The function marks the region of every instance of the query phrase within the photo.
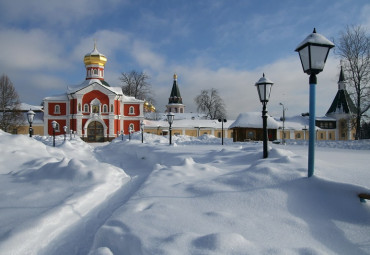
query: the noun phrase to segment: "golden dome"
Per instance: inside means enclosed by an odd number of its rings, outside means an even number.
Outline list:
[[[175,73],[173,77],[175,81],[176,79],[177,81],[177,74]]]
[[[94,48],[92,52],[85,55],[84,60],[84,62],[86,66],[91,65],[95,65],[104,66],[107,61],[107,58],[97,50],[96,45],[96,43],[94,43]]]

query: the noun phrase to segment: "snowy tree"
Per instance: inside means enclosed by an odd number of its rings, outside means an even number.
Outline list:
[[[0,114],[0,128],[6,132],[10,132],[18,127],[24,121],[23,116],[19,108],[19,98],[17,93],[11,81],[8,76],[3,74],[0,78],[0,109],[1,113]]]
[[[211,119],[226,118],[226,112],[225,105],[223,100],[219,95],[217,90],[213,88],[209,90],[202,90],[200,94],[201,95],[196,96],[194,100],[197,105],[197,110],[202,112],[206,114]]]
[[[349,85],[348,90],[356,107],[356,118],[354,124],[356,128],[356,134],[355,136],[356,140],[360,138],[361,124],[362,117],[366,114],[370,107],[370,38],[363,27],[359,26],[348,26],[345,31],[342,31],[336,44],[336,52],[341,58],[344,72],[346,73],[346,77]]]

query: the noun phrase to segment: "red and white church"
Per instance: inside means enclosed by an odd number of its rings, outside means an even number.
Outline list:
[[[92,142],[101,142],[114,139],[118,134],[139,131],[141,122],[144,118],[144,101],[123,95],[121,87],[111,87],[104,79],[104,68],[107,58],[98,51],[95,44],[92,52],[85,55],[84,60],[86,71],[86,80],[78,86],[68,87],[66,92],[61,95],[48,97],[44,98],[44,134],[53,135],[52,121],[56,121],[55,135],[59,135],[64,134],[64,128],[66,125],[68,134],[71,130],[85,141]]]

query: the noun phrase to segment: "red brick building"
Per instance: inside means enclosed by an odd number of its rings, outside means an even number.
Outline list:
[[[140,123],[144,117],[144,113],[143,109],[144,101],[133,98],[124,95],[120,87],[111,87],[104,79],[104,68],[107,58],[97,50],[95,44],[94,49],[91,53],[85,55],[84,60],[86,68],[86,80],[78,86],[68,87],[66,93],[58,96],[53,96],[44,98],[44,134],[53,135],[52,121],[56,120],[57,124],[55,132],[58,135],[64,134],[64,126],[67,126],[67,132],[72,131],[86,141],[91,142],[99,142],[114,139],[122,130],[124,134],[128,134],[130,129],[134,132],[140,130]]]

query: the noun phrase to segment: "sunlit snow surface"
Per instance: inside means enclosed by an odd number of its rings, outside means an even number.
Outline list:
[[[173,136],[173,145],[168,145],[168,138],[145,134],[143,145],[140,134],[133,134],[131,142],[126,137],[102,144],[87,144],[76,138],[64,140],[63,136],[56,137],[56,148],[52,147],[52,137],[30,137],[19,135],[10,135],[0,131],[0,254],[176,254],[370,254],[370,201],[362,204],[356,194],[370,191],[370,141],[336,142],[317,142],[315,176],[307,179],[307,144],[291,142],[286,145],[270,144],[269,158],[262,160],[262,143],[233,143],[227,138],[223,147],[220,139],[209,136],[195,137]]]

